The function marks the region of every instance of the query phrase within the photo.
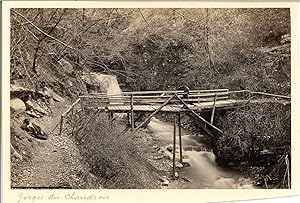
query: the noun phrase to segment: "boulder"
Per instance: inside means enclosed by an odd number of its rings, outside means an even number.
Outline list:
[[[183,164],[182,164],[178,162],[176,162],[175,165],[175,167],[181,169],[179,168],[183,168]]]
[[[10,110],[12,115],[18,115],[22,113],[26,110],[26,107],[24,103],[21,99],[16,99],[18,98],[10,100]]]
[[[190,163],[188,162],[182,162],[183,167],[190,167]]]
[[[25,98],[29,96],[30,95],[34,94],[36,92],[33,90],[31,90],[18,85],[12,84],[10,84],[10,94],[11,98],[21,98],[23,100],[24,100],[23,98]]]
[[[167,151],[172,152],[173,151],[173,147],[172,146],[168,146],[167,149]]]
[[[42,117],[40,116],[42,115],[35,113],[33,109],[29,109],[31,110],[26,110],[26,114],[32,117],[38,118]]]
[[[191,182],[187,177],[183,176],[182,179],[187,182]]]
[[[28,101],[25,102],[26,110],[28,110],[32,108],[34,108],[34,106],[33,102],[32,102],[28,100]]]
[[[10,92],[16,92],[27,91],[29,90],[25,88],[14,84],[10,84]]]
[[[11,144],[11,152],[12,158],[16,159],[17,160],[23,160],[23,159],[22,155],[18,152],[17,151]]]
[[[29,100],[25,102],[26,109],[27,109],[26,113],[35,117],[41,117],[43,115],[48,115],[48,112],[42,108],[34,102],[33,102]],[[38,115],[36,116],[34,115]]]
[[[162,176],[164,177],[159,177],[159,179],[162,183],[162,186],[168,186],[170,182],[169,181],[166,176]]]
[[[52,99],[59,102],[63,102],[64,100],[63,98],[54,92],[54,91],[47,87],[44,87],[44,91],[43,94],[48,97],[50,98],[54,98]]]

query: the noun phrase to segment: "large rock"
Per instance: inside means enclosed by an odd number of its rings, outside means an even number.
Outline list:
[[[22,98],[27,96],[33,93],[34,91],[23,87],[18,85],[12,84],[10,84],[10,94],[11,98]]]
[[[280,43],[283,44],[291,43],[291,35],[289,34],[284,34],[286,35],[282,35],[281,38]]]
[[[34,102],[32,102],[28,100],[28,101],[25,102],[26,110],[28,110],[32,108],[34,108],[35,105],[32,103]]]
[[[30,92],[33,90],[30,90],[21,86],[13,84],[10,84],[10,92]]]
[[[45,87],[44,90],[43,94],[48,97],[50,98],[54,98],[52,99],[59,102],[63,102],[64,100],[63,98],[54,92],[54,91],[47,87]]]
[[[183,164],[182,164],[179,162],[175,162],[175,167],[179,169],[182,168],[183,168]]]
[[[26,110],[26,107],[24,103],[21,99],[16,99],[18,98],[10,100],[10,110],[12,115],[18,115],[22,113]]]
[[[166,151],[172,152],[173,151],[173,147],[172,146],[168,146],[166,149],[168,150]]]
[[[45,140],[49,139],[48,138],[48,136],[41,128],[41,127],[35,124],[29,120],[27,119],[26,118],[21,126],[21,129],[25,130],[27,132],[32,136],[38,139]]]
[[[182,162],[183,167],[190,167],[190,163],[188,162]]]
[[[167,178],[166,176],[161,176],[163,177],[159,177],[159,179],[162,183],[162,186],[168,186],[170,182]]]
[[[20,98],[25,101],[32,96],[43,97],[45,97],[44,93],[40,91],[38,91],[38,92],[33,89],[24,88],[24,87],[18,85],[12,84],[10,84],[10,94],[11,98]]]
[[[48,115],[48,112],[35,103],[29,100],[25,102],[26,110],[32,111],[36,113],[38,113],[44,115]]]

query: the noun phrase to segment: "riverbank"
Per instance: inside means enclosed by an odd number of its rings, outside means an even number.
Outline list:
[[[126,123],[126,119],[121,115],[117,115],[112,125],[108,122],[106,113],[92,112],[79,113],[74,121],[76,124],[74,129],[68,127],[60,137],[54,131],[47,142],[33,140],[39,145],[30,151],[37,150],[33,155],[33,161],[26,166],[12,167],[24,170],[16,172],[12,171],[13,186],[46,186],[95,189],[104,188],[112,188],[117,189],[121,188],[132,189],[168,188],[172,189],[195,188],[252,188],[252,182],[256,181],[260,187],[272,188],[277,185],[271,184],[275,180],[264,179],[272,169],[272,165],[267,168],[244,164],[235,164],[225,167],[220,167],[216,161],[216,156],[211,152],[210,139],[193,130],[193,124],[189,123],[188,117],[182,117],[184,127],[183,132],[183,155],[185,164],[179,163],[178,135],[176,142],[176,181],[172,176],[172,153],[173,123],[165,122],[160,119],[153,118],[146,129],[141,129],[135,133],[131,132]],[[58,108],[51,116],[53,123],[58,123],[60,114],[64,108]],[[46,116],[39,124],[43,125],[51,119]],[[44,177],[44,173],[53,174]],[[67,177],[62,175],[67,173],[71,175]],[[47,132],[55,126],[50,126]],[[26,170],[30,172],[25,174]]]
[[[207,188],[212,189],[223,189],[254,188],[252,184],[252,180],[236,171],[226,168],[220,167],[215,161],[215,156],[212,152],[210,146],[205,143],[205,136],[184,129],[182,130],[183,166],[188,166],[186,167],[177,168],[177,171],[186,182],[177,183],[176,188],[199,189],[203,189]],[[170,151],[168,156],[172,156],[173,131],[174,129],[172,124],[153,118],[149,124],[148,128],[165,148]],[[177,133],[176,140],[176,161],[179,161],[179,137]],[[178,128],[176,130],[178,133]]]
[[[205,142],[213,151],[216,158],[216,163],[226,169],[232,170],[251,178],[256,186],[263,188],[288,188],[290,184],[290,163],[290,103],[288,102],[275,99],[263,99],[261,105],[257,105],[249,103],[245,103],[242,107],[232,111],[223,111],[217,113],[215,117],[215,125],[224,131],[224,134],[213,140],[206,135],[201,142]],[[192,135],[202,134],[200,128],[195,121],[187,116],[183,115],[181,117],[182,128],[191,131]],[[174,116],[166,114],[162,114],[159,119],[172,123],[174,122]],[[204,117],[209,115],[202,114]]]
[[[79,116],[76,121],[76,128],[73,129],[75,142],[81,154],[88,166],[89,173],[96,177],[97,181],[104,188],[123,189],[133,189],[176,188],[178,183],[186,181],[180,174],[176,180],[172,180],[172,162],[170,154],[165,146],[154,135],[146,129],[142,129],[133,134],[125,123],[126,119],[119,115],[114,120],[112,125],[107,121],[105,113],[96,113],[92,111]],[[181,167],[178,162],[177,167]],[[70,133],[73,131],[70,128]]]
[[[223,113],[220,118],[216,120],[216,125],[224,130],[224,134],[219,137],[215,143],[214,148],[214,152],[218,159],[218,163],[226,167],[241,171],[243,173],[249,175],[255,180],[256,184],[264,188],[290,188],[290,173],[291,167],[290,163],[291,129],[291,103],[280,99],[262,99],[261,104],[257,105],[249,103],[233,111],[228,111]]]

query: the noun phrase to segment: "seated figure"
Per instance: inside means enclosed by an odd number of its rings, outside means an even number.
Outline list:
[[[38,139],[46,140],[48,139],[48,135],[37,125],[29,121],[30,120],[26,118],[23,123],[21,127],[21,129],[25,130],[27,132],[34,137]]]
[[[183,90],[184,91],[183,98],[184,99],[188,100],[189,96],[189,92],[190,90],[188,86],[186,85],[187,86],[180,87],[179,90]]]

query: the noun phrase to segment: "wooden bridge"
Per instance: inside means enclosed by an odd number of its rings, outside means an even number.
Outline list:
[[[207,126],[222,133],[222,131],[213,125],[213,120],[215,111],[220,109],[229,108],[240,104],[243,101],[239,100],[229,99],[229,89],[215,89],[213,90],[193,90],[188,92],[188,93],[181,90],[175,91],[151,91],[129,92],[124,92],[120,95],[93,94],[82,96],[80,96],[81,103],[83,110],[92,109],[97,109],[109,113],[111,121],[114,113],[127,113],[130,119],[128,119],[131,125],[131,129],[135,131],[141,127],[145,126],[150,120],[154,116],[159,112],[173,113],[178,114],[187,112],[191,113],[204,124],[203,128],[208,134],[212,135]],[[212,111],[211,117],[210,121],[207,121],[198,114],[204,111]],[[135,127],[135,123],[140,120],[145,113],[152,113],[139,126]]]
[[[227,89],[213,89],[211,90],[192,90],[187,93],[182,90],[174,91],[152,91],[124,92],[119,95],[109,95],[102,93],[96,93],[82,96],[74,103],[70,107],[61,117],[60,134],[63,128],[64,118],[70,114],[73,116],[75,107],[80,104],[79,111],[95,110],[107,113],[111,124],[114,118],[114,113],[127,113],[128,123],[131,127],[133,133],[150,122],[151,118],[160,112],[170,113],[175,114],[174,119],[174,126],[173,149],[176,147],[176,126],[178,125],[180,163],[182,162],[181,121],[181,114],[188,113],[195,117],[198,120],[201,127],[206,133],[212,137],[213,137],[224,132],[213,124],[215,111],[238,107],[249,101],[252,95],[256,94],[266,96],[277,97],[290,100],[291,97],[260,92],[252,92],[247,90],[235,91],[230,91]],[[248,98],[249,99],[237,99],[232,96],[239,93],[246,93]],[[204,112],[211,112],[209,121],[200,115]],[[175,177],[175,150],[173,150],[173,174]],[[151,114],[136,127],[136,123],[141,121],[143,117],[146,113]]]
[[[96,109],[103,112],[107,112],[109,116],[109,120],[112,121],[114,117],[114,113],[127,113],[128,117],[128,121],[131,126],[131,130],[135,131],[142,127],[146,126],[150,121],[150,119],[158,113],[161,112],[177,114],[179,118],[181,113],[189,113],[199,120],[199,123],[202,128],[208,135],[213,136],[217,133],[224,133],[220,129],[213,125],[214,116],[216,111],[224,109],[228,109],[237,107],[246,102],[248,100],[242,99],[233,99],[233,95],[240,93],[244,93],[249,94],[248,97],[254,94],[257,94],[267,96],[280,97],[286,99],[290,99],[290,97],[259,92],[252,92],[247,90],[235,91],[229,91],[229,89],[212,89],[210,90],[190,90],[188,93],[182,90],[172,91],[147,91],[127,92],[117,95],[108,95],[104,93],[97,93],[81,96],[79,98],[81,104],[81,108],[83,111],[92,109]],[[204,112],[211,112],[211,117],[209,121],[203,118],[200,114]],[[136,123],[140,121],[145,113],[151,113],[142,123],[136,126]]]

